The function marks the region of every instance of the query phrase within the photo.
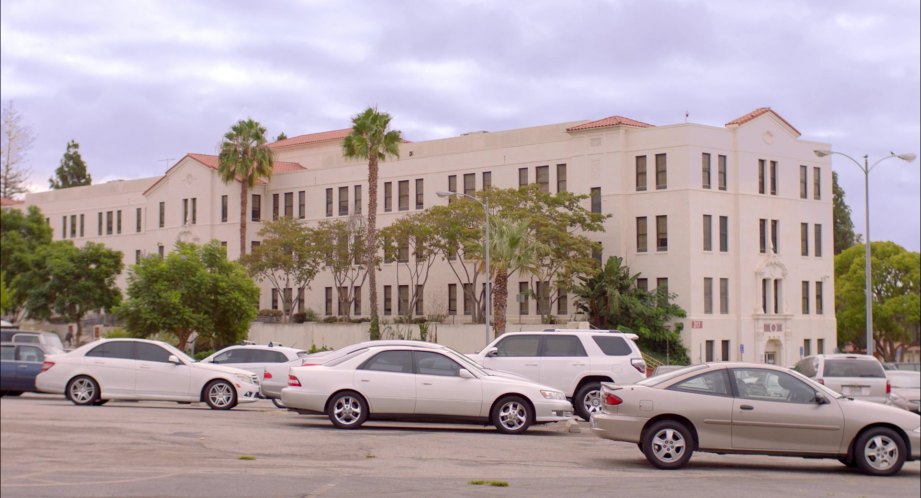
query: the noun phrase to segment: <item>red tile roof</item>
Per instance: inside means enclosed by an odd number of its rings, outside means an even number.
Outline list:
[[[351,132],[351,128],[336,130],[301,135],[285,139],[269,144],[269,147],[273,149],[306,144],[343,139]]]
[[[767,113],[770,113],[782,122],[786,126],[790,128],[798,137],[802,134],[799,131],[783,118],[769,107],[762,107],[726,123],[726,127],[740,126],[753,120]]]
[[[10,206],[23,204],[23,201],[7,198],[0,198],[0,206]]]
[[[623,125],[643,128],[654,127],[654,125],[652,125],[621,116],[611,116],[599,120],[587,122],[571,127],[567,128],[566,131],[569,132],[617,126]]]

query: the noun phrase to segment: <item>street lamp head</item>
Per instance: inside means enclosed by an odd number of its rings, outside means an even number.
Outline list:
[[[457,193],[455,192],[443,191],[439,191],[435,194],[439,197],[449,197],[457,195]]]
[[[910,163],[914,161],[917,158],[916,154],[910,153],[902,153],[904,154],[899,154],[895,156],[902,160],[903,160]]]
[[[833,152],[832,151],[824,150],[814,150],[814,154],[818,157],[824,157],[829,155]]]

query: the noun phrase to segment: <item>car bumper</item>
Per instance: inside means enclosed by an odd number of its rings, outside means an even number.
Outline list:
[[[238,403],[247,403],[256,401],[259,399],[260,387],[257,385],[236,384],[237,392],[237,399]]]
[[[569,401],[561,400],[541,400],[535,404],[535,422],[540,423],[545,423],[563,421],[571,419],[573,415],[573,407]]]
[[[650,419],[643,417],[636,417],[619,415],[603,412],[593,414],[590,421],[593,433],[601,438],[624,442],[639,443],[643,428]]]
[[[261,393],[264,398],[273,399],[278,399],[281,397],[281,393],[282,389],[288,387],[287,384],[273,384],[264,382],[261,386]]]
[[[38,375],[35,381],[36,390],[40,392],[55,394],[65,394],[65,385],[63,382],[59,382],[54,379],[44,375]]]
[[[292,387],[287,387],[281,390],[280,397],[283,404],[290,409],[295,411],[309,413],[324,413],[326,401],[329,396],[327,393],[320,393],[307,391],[302,388]]]

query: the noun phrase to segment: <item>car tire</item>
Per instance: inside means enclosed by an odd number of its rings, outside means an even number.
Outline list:
[[[654,466],[660,469],[669,470],[678,469],[686,465],[692,455],[694,443],[690,431],[683,423],[672,420],[663,420],[653,424],[645,430],[642,442],[642,450],[648,461]]]
[[[893,475],[901,469],[906,459],[906,445],[900,436],[891,429],[883,427],[874,427],[865,431],[858,436],[854,444],[854,460],[858,468],[863,472],[870,475],[883,476]]]
[[[850,468],[855,468],[858,466],[857,465],[854,459],[850,457],[840,457],[839,456],[838,461],[844,465]]]
[[[590,421],[591,414],[600,412],[603,408],[601,397],[601,382],[592,382],[584,385],[576,392],[573,403],[576,414],[586,421]]]
[[[107,403],[108,403],[109,400],[107,399],[100,399],[93,403],[94,406],[101,406]]]
[[[281,409],[285,409],[287,408],[279,398],[271,398],[272,403],[278,408]]]
[[[367,403],[363,397],[356,392],[348,391],[344,391],[336,394],[330,401],[328,407],[328,416],[333,425],[341,429],[357,429],[368,419],[369,412]]]
[[[78,376],[69,381],[65,391],[67,399],[79,406],[90,406],[95,404],[99,399],[100,394],[98,383],[93,379],[87,376]]]
[[[205,401],[211,409],[218,410],[228,410],[234,407],[237,403],[237,394],[235,388],[228,382],[224,380],[215,380],[208,384],[205,389]]]
[[[491,415],[491,421],[500,433],[507,434],[520,434],[525,432],[533,422],[534,416],[533,410],[527,400],[519,396],[513,396],[502,397],[493,407]]]

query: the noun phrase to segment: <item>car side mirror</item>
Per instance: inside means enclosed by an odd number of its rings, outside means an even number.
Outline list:
[[[498,355],[498,348],[494,347],[492,347],[488,349],[487,348],[485,356],[488,357],[494,357]]]
[[[459,369],[458,375],[462,378],[467,379],[472,379],[476,377],[468,370],[466,369],[461,368],[463,369]]]
[[[826,396],[823,393],[817,392],[815,394],[815,400],[816,404],[821,405],[828,404],[830,403]]]
[[[168,362],[172,363],[173,364],[178,365],[182,364],[178,357],[175,355],[170,355],[168,358]]]

